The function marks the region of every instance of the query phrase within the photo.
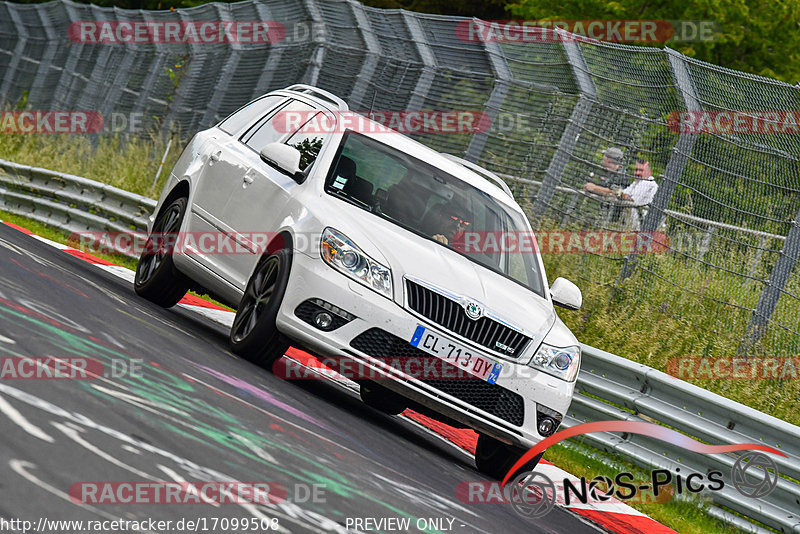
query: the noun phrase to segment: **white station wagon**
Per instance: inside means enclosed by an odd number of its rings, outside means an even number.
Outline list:
[[[549,287],[530,225],[507,185],[497,176],[469,162],[439,152],[363,118],[366,130],[335,127],[349,109],[342,99],[312,86],[297,85],[270,93],[242,107],[219,124],[194,136],[174,167],[149,223],[151,249],[140,257],[134,284],[137,294],[166,308],[175,305],[191,286],[200,286],[237,309],[229,339],[234,353],[268,368],[291,344],[370,371],[357,377],[365,404],[394,415],[407,407],[479,433],[475,465],[491,477],[502,478],[525,450],[556,431],[571,402],[582,355],[577,340],[555,313],[554,304],[578,310],[582,295],[575,285],[560,277]],[[235,242],[239,253],[205,253],[173,235],[222,235]],[[533,246],[514,249],[480,246],[500,235],[531,238]],[[332,128],[328,131],[303,127],[322,116]],[[287,127],[287,112],[309,121]]]

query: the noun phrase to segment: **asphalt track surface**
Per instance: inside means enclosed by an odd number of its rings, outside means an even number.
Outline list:
[[[172,532],[186,532],[173,526],[179,519],[206,520],[205,532],[232,532],[220,522],[212,529],[212,518],[276,518],[281,532],[345,532],[348,518],[411,518],[409,532],[418,532],[416,520],[432,518],[441,522],[442,528],[427,528],[431,532],[544,533],[595,534],[599,529],[560,507],[541,519],[522,518],[507,504],[462,503],[456,496],[456,488],[464,481],[487,480],[475,470],[471,455],[402,418],[386,416],[363,405],[353,393],[325,381],[286,381],[231,354],[225,328],[179,307],[167,311],[137,297],[128,283],[2,224],[0,227],[0,343],[3,357],[88,357],[103,361],[108,376],[113,361],[120,372],[122,362],[142,364],[136,373],[88,380],[0,379],[0,519],[49,520],[173,520]],[[268,504],[78,504],[70,498],[70,488],[85,482],[154,482],[159,481],[231,481],[280,483],[287,493],[286,501]],[[307,488],[323,490],[315,499],[306,499]],[[75,530],[44,528],[44,532],[66,532]],[[18,525],[2,532],[22,532]]]

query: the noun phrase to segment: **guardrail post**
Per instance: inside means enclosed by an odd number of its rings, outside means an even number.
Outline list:
[[[513,75],[502,50],[496,41],[482,41],[495,77],[493,89],[484,107],[485,113],[491,120],[491,125],[494,125],[513,79]],[[477,163],[483,151],[489,135],[491,127],[485,131],[474,133],[465,152],[464,158],[469,161]],[[482,22],[477,19],[473,19],[473,23]],[[491,25],[497,25],[493,21]]]
[[[687,161],[697,140],[697,134],[687,133],[680,133],[669,160],[663,174],[664,178],[661,183],[640,228],[642,232],[655,232],[666,215],[665,211],[668,207],[675,188],[684,170]],[[669,48],[664,48],[665,52],[669,61],[675,84],[682,98],[687,111],[693,112],[702,110],[702,106],[690,74],[684,62],[681,54]],[[632,275],[635,269],[637,256],[635,253],[626,257],[620,276],[620,281]]]
[[[561,176],[580,136],[583,125],[590,114],[597,91],[583,56],[577,43],[568,32],[558,29],[557,31],[564,48],[565,54],[569,62],[579,90],[578,98],[550,163],[547,169],[541,186],[535,200],[530,220],[532,226],[534,230],[538,228],[545,213],[551,202],[557,188],[561,182]]]
[[[776,308],[781,295],[784,290],[800,254],[800,210],[798,212],[785,239],[783,247],[767,281],[766,285],[759,298],[749,322],[743,339],[738,350],[739,354],[746,355],[750,352],[753,346],[764,334],[769,321]]]

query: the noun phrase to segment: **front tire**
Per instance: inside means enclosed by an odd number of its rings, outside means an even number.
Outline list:
[[[177,233],[180,229],[186,210],[188,199],[182,196],[170,203],[159,215],[156,219],[143,251],[137,264],[134,281],[134,290],[140,296],[165,308],[172,307],[180,301],[189,289],[190,280],[177,270],[173,262],[173,255],[177,238]]]
[[[291,250],[283,249],[261,259],[248,282],[234,320],[230,334],[230,341],[233,352],[258,365],[269,368],[274,361],[284,355],[289,346],[289,342],[277,329],[276,320],[288,283],[291,261]]]
[[[479,434],[475,456],[475,460],[478,470],[493,479],[498,480],[503,480],[510,469],[527,450],[507,444],[484,434]],[[511,480],[523,472],[533,471],[544,453],[541,453],[511,474]]]

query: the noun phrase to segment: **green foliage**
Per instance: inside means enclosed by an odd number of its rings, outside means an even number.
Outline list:
[[[767,2],[756,2],[752,0],[669,0],[651,3],[637,0],[618,0],[611,2],[604,0],[518,0],[507,7],[514,18],[528,20],[650,20],[689,21],[710,20],[719,24],[719,31],[711,41],[678,43],[669,41],[667,45],[689,56],[722,66],[795,83],[800,79],[800,0],[774,0]]]
[[[323,140],[316,137],[312,139],[306,138],[299,142],[291,145],[292,146],[300,151],[301,155],[300,162],[300,169],[306,169],[316,158],[321,148]]]

